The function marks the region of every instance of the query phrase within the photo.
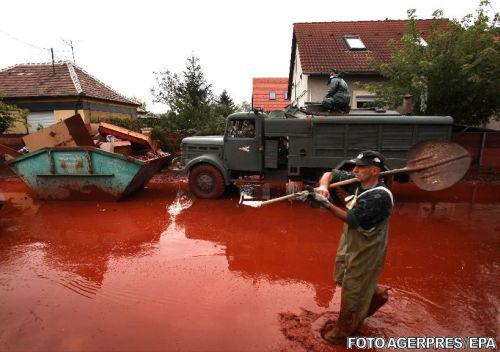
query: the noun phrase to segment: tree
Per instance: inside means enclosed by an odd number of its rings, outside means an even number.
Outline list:
[[[192,55],[187,59],[185,69],[181,76],[168,70],[163,72],[155,73],[156,77],[156,87],[153,87],[152,92],[156,102],[164,103],[170,108],[173,113],[171,116],[173,129],[185,131],[192,129],[197,130],[203,129],[209,121],[211,116],[211,109],[212,97],[211,86],[205,79],[203,71],[196,56]]]
[[[433,15],[434,21],[430,28],[426,45],[421,42],[421,35],[418,29],[414,10],[409,10],[407,28],[400,43],[390,42],[392,62],[384,64],[372,60],[371,64],[388,82],[367,84],[367,88],[377,95],[377,104],[394,108],[402,103],[404,95],[409,94],[413,96],[413,113],[420,115],[449,115],[454,117],[456,123],[476,125],[486,123],[492,116],[497,119],[500,103],[500,64],[500,43],[494,39],[498,34],[498,14],[488,15],[489,1],[482,1],[475,15],[467,15],[460,21],[455,20],[451,21],[442,18],[442,11],[438,10]]]
[[[249,102],[245,101],[244,101],[237,107],[237,111],[244,112],[248,112],[252,111],[252,106]]]
[[[217,113],[223,116],[224,117],[226,117],[233,113],[237,110],[235,104],[227,91],[224,89],[219,97],[216,102],[216,107]]]
[[[134,97],[130,98],[131,101],[141,105],[137,108],[139,109],[143,111],[143,112],[147,112],[147,103],[143,100],[140,98],[133,96]]]
[[[0,134],[2,134],[10,128],[17,121],[21,121],[27,127],[27,123],[26,119],[28,114],[27,110],[18,109],[16,106],[10,105],[3,102],[3,95],[0,91]]]

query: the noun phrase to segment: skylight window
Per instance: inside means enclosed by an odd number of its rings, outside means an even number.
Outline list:
[[[348,45],[349,50],[366,50],[366,47],[360,37],[356,35],[354,36],[345,36],[344,38],[344,42],[345,40],[347,47]]]

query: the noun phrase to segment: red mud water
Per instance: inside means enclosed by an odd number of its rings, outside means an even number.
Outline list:
[[[24,184],[16,178],[0,179],[0,189],[6,201],[0,212],[0,351],[151,350],[218,351],[344,351],[343,347],[331,347],[318,338],[317,331],[321,321],[334,317],[339,308],[340,290],[334,290],[331,273],[342,224],[321,209],[313,209],[305,204],[284,202],[261,208],[239,206],[236,192],[220,200],[192,200],[181,181],[168,184],[150,183],[148,188],[121,202],[74,202],[40,201],[33,198]],[[500,308],[499,268],[500,230],[500,186],[463,184],[443,192],[425,193],[410,186],[395,187],[396,205],[392,219],[387,261],[380,283],[393,287],[388,303],[364,324],[362,333],[371,336],[491,336],[498,340],[498,312]]]

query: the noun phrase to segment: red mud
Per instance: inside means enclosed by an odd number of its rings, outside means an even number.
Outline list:
[[[321,209],[312,209],[306,204],[285,202],[262,208],[252,208],[238,205],[239,194],[231,193],[221,200],[197,200],[190,197],[183,182],[164,184],[152,182],[141,192],[120,202],[79,202],[39,201],[33,198],[24,184],[16,178],[0,179],[0,190],[6,200],[0,214],[0,350],[21,351],[103,350],[266,351],[345,351],[343,347],[331,347],[318,337],[317,330],[322,320],[333,317],[339,308],[340,292],[333,287],[331,271],[342,224]],[[410,186],[396,186],[396,205],[392,219],[387,261],[380,283],[392,287],[388,303],[365,322],[361,333],[371,336],[492,336],[498,340],[500,219],[500,185],[461,184],[449,190],[436,193],[424,193]]]

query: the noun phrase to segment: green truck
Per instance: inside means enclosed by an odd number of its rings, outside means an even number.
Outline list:
[[[274,116],[269,116],[261,112],[234,113],[227,118],[225,134],[221,136],[197,136],[184,138],[181,143],[181,155],[179,163],[183,173],[188,176],[190,189],[199,198],[219,198],[226,188],[238,179],[257,175],[262,180],[293,180],[316,181],[322,173],[332,168],[347,169],[352,166],[351,159],[363,150],[371,149],[381,152],[387,159],[386,163],[388,168],[399,168],[406,164],[406,156],[409,149],[418,142],[426,140],[450,140],[452,132],[453,118],[444,116],[403,116],[394,111],[359,109],[343,115],[326,115],[322,113],[310,113],[296,108]]]

